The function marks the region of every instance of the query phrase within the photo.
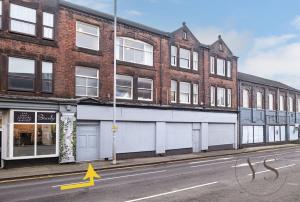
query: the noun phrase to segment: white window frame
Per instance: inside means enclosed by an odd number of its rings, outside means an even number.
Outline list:
[[[53,93],[53,89],[54,91],[53,87],[55,85],[53,85],[54,80],[53,76],[54,66],[53,62],[46,61],[42,61],[41,76],[42,84],[41,86],[42,92],[51,93]],[[46,64],[52,65],[51,66],[51,77],[52,75],[51,82],[51,91],[45,91],[43,88],[43,84],[44,80],[51,80],[49,79],[44,79],[43,76],[44,72],[44,68]]]
[[[274,95],[270,93],[268,96],[268,104],[269,104],[268,108],[270,111],[274,111]]]
[[[154,79],[144,78],[139,77],[138,80],[138,84],[140,80],[145,80],[143,81],[150,82],[151,84],[151,98],[149,99],[140,98],[138,95],[138,100],[145,101],[153,101],[153,80]],[[137,85],[138,90],[145,90],[149,91],[149,89],[143,88],[139,88]]]
[[[300,98],[297,98],[297,112],[300,112]]]
[[[131,91],[131,97],[124,97],[126,98],[122,97],[118,97],[116,94],[116,98],[119,99],[128,100],[132,100],[133,98],[133,77],[131,76],[117,74],[116,76],[117,78],[115,79],[121,78],[129,81],[130,79],[131,87],[130,85]],[[128,88],[127,86],[119,86],[122,87]],[[115,87],[118,88],[118,85]]]
[[[263,107],[262,97],[262,93],[261,92],[257,92],[256,95],[256,108],[258,109],[262,109]]]
[[[198,52],[195,52],[194,50],[193,55],[193,70],[198,70],[199,63],[198,60],[198,56],[199,58]]]
[[[76,21],[76,46],[82,48],[98,51],[100,50],[100,32],[99,27],[94,25],[79,21]],[[90,47],[78,44],[78,37],[77,33],[82,33],[80,34],[88,35],[93,37],[97,37],[97,48],[94,48],[96,49]],[[83,31],[79,31],[79,25],[81,24],[87,26],[89,26],[97,29],[97,34],[94,34]]]
[[[226,76],[226,60],[219,58],[217,58],[217,75],[224,76]],[[221,64],[222,62],[222,66],[220,66]]]
[[[176,103],[177,101],[177,84],[178,86],[177,81],[173,80],[171,80],[170,95],[171,103]],[[172,92],[174,92],[174,96],[175,100],[172,100]],[[176,89],[171,89],[174,87]]]
[[[181,104],[191,104],[191,84],[187,82],[180,82],[179,87],[179,92],[180,98],[179,100]],[[182,86],[184,85],[188,85],[189,89],[188,87],[188,92],[182,92]],[[186,102],[182,101],[181,96],[182,95],[186,95],[184,96],[188,95],[188,101]]]
[[[53,13],[43,12],[43,38],[44,38],[52,40],[54,39],[54,15]],[[52,25],[46,25],[45,22],[46,15],[47,15],[51,16],[52,14]],[[45,29],[49,29],[52,30],[52,36],[50,37],[45,36]]]
[[[37,10],[29,7],[18,5],[19,4],[10,3],[10,31],[18,33],[26,34],[27,35],[36,36],[37,17]],[[28,21],[30,20],[16,18],[12,17],[12,7],[18,8],[22,8],[27,10],[28,11],[30,10],[35,12],[34,17],[35,19],[32,21]],[[18,22],[20,23],[34,26],[34,33],[24,32],[23,32],[19,30],[13,30],[12,27],[12,23],[13,21]],[[20,10],[19,12],[21,12]]]
[[[232,69],[232,65],[231,61],[227,61],[227,70],[226,68],[227,72],[227,77],[230,78],[231,78]]]
[[[215,57],[211,56],[210,57],[210,72],[211,74],[215,74]]]
[[[58,113],[54,111],[44,111],[24,110],[10,110],[10,123],[13,123],[13,124],[10,124],[9,129],[9,149],[8,160],[16,159],[14,160],[20,159],[24,159],[41,158],[58,157],[59,153],[59,139],[60,135],[59,124],[59,113]],[[56,152],[55,154],[45,155],[37,155],[37,144],[34,145],[34,156],[24,156],[14,157],[13,154],[14,140],[14,113],[15,111],[34,112],[35,112],[35,124],[34,122],[35,128],[35,132],[34,136],[36,141],[37,135],[37,131],[36,129],[38,124],[37,121],[37,114],[38,112],[51,113],[56,113],[56,143]],[[19,124],[29,124],[27,123],[16,123]]]
[[[212,86],[210,88],[210,105],[212,106],[216,106],[216,87]]]
[[[179,61],[180,67],[186,69],[190,69],[191,67],[191,51],[187,49],[181,48],[180,47],[179,53],[180,51],[179,56]],[[187,67],[183,66],[182,60],[186,61],[188,62],[188,66]],[[182,57],[183,54],[181,53],[186,52],[188,54],[188,58],[186,58]]]
[[[171,46],[171,59],[170,63],[171,61],[171,66],[177,66],[177,47],[175,46]]]
[[[153,66],[154,54],[154,49],[153,45],[150,44],[140,40],[136,40],[128,37],[117,37],[117,56],[117,60],[128,62],[132,63],[145,65],[149,66]],[[137,62],[135,59],[135,54],[133,54],[133,61],[129,61],[125,60],[125,51],[126,49],[130,49],[134,51],[134,52],[136,51],[143,52],[144,54],[144,61],[142,62]],[[131,41],[137,43],[143,44],[143,49],[131,46],[125,44],[124,41]],[[146,54],[151,54],[151,59],[150,63],[147,63],[146,56]],[[151,48],[151,50],[150,51],[146,49],[147,46]],[[120,55],[120,49],[122,49],[122,54],[124,55]],[[122,39],[123,44],[120,44],[120,39]]]
[[[93,77],[84,75],[77,74],[75,69],[75,78],[79,77],[82,78],[86,79],[86,84],[84,85],[77,85],[76,82],[76,78],[75,81],[75,92],[76,96],[81,97],[98,97],[99,95],[99,71],[97,68],[97,77]],[[76,88],[78,87],[84,87],[86,90],[86,94],[84,95],[77,95],[76,92]],[[87,95],[87,89],[90,88],[97,89],[97,94],[98,95],[94,96]],[[88,79],[96,79],[97,81],[97,87],[92,86],[88,86]],[[82,68],[91,69],[95,69],[93,68],[81,66],[76,66],[76,68]]]
[[[225,107],[226,103],[226,90],[225,88],[217,87],[217,106],[220,107]]]
[[[227,107],[231,107],[232,105],[232,90],[231,89],[227,89]]]
[[[199,103],[199,85],[197,84],[193,84],[193,103],[194,105],[198,105]]]
[[[289,112],[293,112],[294,110],[294,102],[293,104],[294,100],[293,98],[289,96]]]
[[[0,30],[2,30],[2,25],[3,27],[2,22],[2,11],[3,5],[1,4],[3,4],[2,0],[0,0]]]
[[[250,106],[249,99],[250,95],[248,94],[250,94],[249,90],[243,89],[243,95],[242,99],[243,103],[242,107],[245,108],[249,108]]]
[[[279,100],[279,109],[280,111],[284,111],[284,96],[282,95],[280,95]]]

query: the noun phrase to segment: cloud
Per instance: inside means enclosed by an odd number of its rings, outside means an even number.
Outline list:
[[[238,56],[243,55],[250,47],[252,43],[253,38],[251,33],[246,31],[242,31],[242,32],[232,29],[228,30],[224,30],[213,26],[208,26],[210,27],[200,27],[196,28],[194,32],[193,32],[200,42],[206,44],[211,44],[217,40],[218,35],[221,35],[226,44],[227,44],[234,54]]]
[[[126,15],[131,16],[139,16],[143,15],[143,13],[139,11],[135,10],[127,10],[125,11]]]
[[[296,16],[291,22],[291,25],[297,29],[300,29],[300,16]]]
[[[108,13],[112,13],[113,11],[113,1],[111,0],[66,0],[68,1],[75,4],[81,5],[86,7],[91,8],[95,10]]]
[[[284,35],[276,36],[272,36],[256,38],[254,41],[254,49],[257,50],[261,50],[268,49],[280,46],[285,44],[292,39],[293,39],[297,36],[294,34],[286,34]]]

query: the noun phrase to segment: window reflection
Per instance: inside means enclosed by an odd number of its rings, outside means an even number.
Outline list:
[[[33,156],[34,154],[34,134],[35,129],[34,124],[14,124],[14,147],[13,152],[15,157],[22,156]]]
[[[42,124],[37,126],[37,155],[42,155],[55,154],[56,148],[56,125],[54,124]]]

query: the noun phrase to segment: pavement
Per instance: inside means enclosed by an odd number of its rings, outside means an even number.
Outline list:
[[[292,202],[300,201],[300,147],[291,145],[288,147],[273,147],[249,148],[243,151],[229,154],[230,150],[225,156],[216,156],[197,158],[181,161],[175,161],[167,163],[151,164],[140,166],[114,169],[98,170],[97,172],[102,178],[95,180],[95,185],[89,188],[77,189],[63,191],[59,190],[62,185],[68,185],[80,182],[84,182],[83,177],[84,173],[77,173],[46,178],[22,179],[17,179],[14,181],[4,181],[0,182],[0,201],[10,202],[15,201],[51,202],[55,201],[90,202],[136,202],[140,201],[161,202],[224,202],[233,202],[272,201],[276,202],[287,201]],[[252,169],[250,169],[248,162],[252,165]],[[176,159],[176,155],[171,157]],[[121,161],[120,165],[125,162]]]
[[[229,155],[256,152],[260,151],[273,150],[285,148],[291,148],[300,147],[300,145],[296,144],[286,144],[284,145],[274,145],[266,146],[252,147],[235,150],[226,150],[196,153],[179,155],[175,155],[159,157],[135,158],[133,159],[119,160],[117,165],[112,165],[110,161],[93,161],[92,163],[95,169],[96,170],[100,171],[112,169],[118,169],[132,167],[136,167],[148,165],[152,165],[169,163],[197,159],[203,159],[213,157],[220,157]],[[11,181],[20,179],[33,178],[46,178],[70,174],[78,173],[78,174],[86,172],[87,168],[87,162],[80,162],[82,163],[60,164],[36,165],[5,169],[0,169],[0,181]]]

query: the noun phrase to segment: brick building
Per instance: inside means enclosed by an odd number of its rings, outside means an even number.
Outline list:
[[[112,131],[113,65],[113,16],[64,1],[30,0],[0,0],[1,27],[0,32],[0,107],[1,157],[2,161],[51,158],[63,162],[103,159],[110,159],[112,155]],[[178,29],[173,32],[166,32],[124,19],[118,19],[117,34],[117,110],[118,129],[117,140],[117,151],[119,159],[134,156],[148,156],[205,151],[225,148],[232,149],[238,147],[237,60],[220,36],[213,45],[205,45],[199,42],[185,23]]]

